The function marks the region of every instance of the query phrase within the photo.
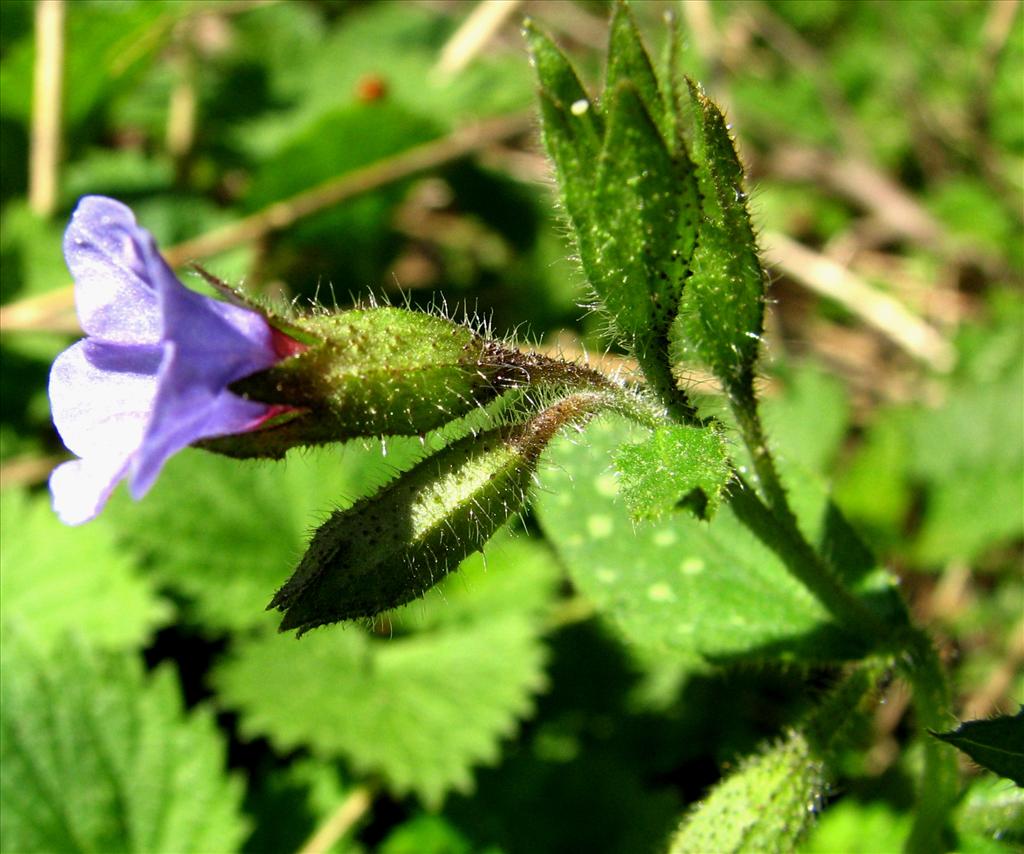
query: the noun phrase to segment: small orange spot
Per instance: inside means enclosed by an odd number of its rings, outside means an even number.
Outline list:
[[[372,74],[368,74],[359,79],[356,85],[355,94],[358,101],[365,103],[369,103],[383,99],[387,94],[388,87],[386,82],[382,77]]]

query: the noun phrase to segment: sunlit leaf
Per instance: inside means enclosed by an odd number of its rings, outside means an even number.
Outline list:
[[[41,653],[25,635],[7,630],[4,638],[0,754],[0,790],[5,808],[0,813],[0,843],[5,851],[31,852],[72,851],[235,851],[247,832],[241,813],[242,780],[225,774],[226,746],[208,707],[184,713],[174,666],[164,666],[145,676],[141,660],[133,654],[102,655],[77,642],[65,642],[57,652]]]

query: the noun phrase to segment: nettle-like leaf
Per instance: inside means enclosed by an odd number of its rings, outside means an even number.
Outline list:
[[[964,721],[954,730],[941,733],[933,733],[934,736],[956,747],[968,755],[979,765],[995,773],[1008,778],[1019,786],[1024,787],[1024,705],[1015,716],[999,716],[985,720]]]
[[[60,523],[44,496],[31,497],[22,491],[6,490],[0,494],[0,616],[4,621],[17,618],[23,630],[39,647],[50,649],[61,643],[69,627],[96,646],[104,648],[129,648],[143,645],[156,627],[169,620],[171,605],[157,596],[151,581],[139,575],[128,558],[116,548],[115,537],[105,518],[82,528],[70,528]]]
[[[724,505],[709,524],[683,513],[636,527],[618,494],[618,481],[608,461],[618,446],[643,434],[617,417],[605,417],[592,424],[585,432],[585,442],[558,441],[551,446],[541,476],[543,488],[535,503],[543,529],[566,564],[575,585],[637,645],[718,659],[832,661],[858,657],[864,653],[864,643],[834,623],[820,602],[790,574],[782,560],[738,520],[730,506]],[[881,571],[830,502],[822,485],[808,472],[798,472],[787,480],[796,515],[809,540],[816,543],[842,576],[886,620],[903,620],[903,607],[889,577]]]
[[[240,813],[242,781],[225,773],[226,749],[209,708],[184,713],[175,671],[166,665],[145,676],[141,660],[131,654],[98,654],[80,642],[65,642],[58,653],[38,651],[30,637],[8,627],[4,638],[2,696],[0,707],[0,789],[4,806],[0,814],[0,846],[6,851],[232,851],[238,848],[248,829]]]
[[[240,711],[242,732],[249,737],[265,736],[282,752],[304,745],[321,757],[344,757],[359,774],[380,774],[395,795],[414,793],[429,806],[438,806],[451,789],[466,791],[472,786],[472,766],[498,760],[501,738],[511,734],[518,720],[531,712],[532,695],[544,686],[543,612],[553,592],[558,571],[549,552],[531,540],[497,538],[486,547],[486,572],[483,557],[473,556],[430,597],[393,613],[394,623],[416,629],[408,633],[373,635],[357,627],[311,634],[297,648],[293,640],[277,635],[260,635],[241,641],[213,675],[223,704]]]

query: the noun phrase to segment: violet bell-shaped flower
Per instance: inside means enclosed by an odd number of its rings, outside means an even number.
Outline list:
[[[141,498],[151,487],[169,456],[201,439],[253,431],[279,412],[281,408],[244,399],[228,390],[231,383],[268,368],[295,352],[297,343],[272,327],[261,313],[192,292],[179,281],[159,253],[151,233],[137,225],[131,209],[113,199],[89,195],[80,200],[64,236],[64,257],[74,280],[77,314],[87,336],[57,356],[50,372],[49,391],[53,421],[66,447],[80,458],[59,465],[49,477],[54,509],[65,524],[77,525],[98,515],[117,483],[126,478],[133,498]]]

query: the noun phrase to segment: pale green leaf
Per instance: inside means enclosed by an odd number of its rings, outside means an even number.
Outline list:
[[[779,372],[783,388],[780,395],[765,396],[762,406],[762,417],[775,454],[780,459],[794,462],[815,473],[827,474],[838,451],[848,427],[850,411],[843,383],[814,365],[803,365],[793,369]]]
[[[910,831],[911,817],[882,801],[863,803],[849,797],[826,809],[819,823],[798,850],[804,854],[834,854],[839,851],[845,854],[875,854],[901,851]]]
[[[615,464],[621,478],[620,492],[633,517],[638,520],[663,516],[696,491],[695,504],[700,516],[710,518],[717,511],[723,490],[730,476],[729,460],[723,437],[712,427],[703,428],[681,425],[671,425],[657,430],[645,442],[622,445],[615,454]]]
[[[236,850],[247,832],[241,813],[242,781],[225,773],[226,750],[210,709],[202,708],[185,715],[175,671],[166,665],[145,676],[140,658],[125,653],[102,655],[77,642],[64,643],[58,653],[40,653],[29,637],[8,629],[4,638],[0,755],[0,792],[5,807],[0,812],[0,847],[11,852],[95,851],[166,852],[225,852]]]
[[[525,540],[509,542],[500,537],[485,548],[487,564],[477,555],[424,600],[396,612],[393,625],[420,628],[410,633],[372,635],[356,627],[322,629],[298,641],[282,635],[259,635],[241,642],[213,677],[225,704],[240,711],[242,731],[249,737],[266,736],[282,752],[305,745],[322,757],[343,756],[360,774],[380,774],[394,794],[416,793],[428,806],[438,806],[448,791],[471,789],[473,766],[498,760],[501,738],[513,734],[518,720],[531,712],[533,695],[544,685],[540,606],[551,594],[556,573],[554,562],[530,551],[542,548]],[[449,593],[453,603],[447,615]]]
[[[157,596],[151,581],[139,575],[129,558],[116,549],[115,537],[106,519],[101,518],[81,527],[72,528],[62,524],[52,510],[47,496],[31,497],[22,491],[6,490],[0,496],[0,619],[17,619],[23,630],[40,647],[51,648],[61,643],[66,632],[72,631],[101,648],[123,648],[143,646],[155,628],[170,618],[171,605]]]
[[[982,775],[971,782],[969,788],[954,812],[954,825],[958,834],[980,836],[1001,840],[1010,845],[1024,845],[1024,788],[1011,785],[1005,780],[992,775]]]

